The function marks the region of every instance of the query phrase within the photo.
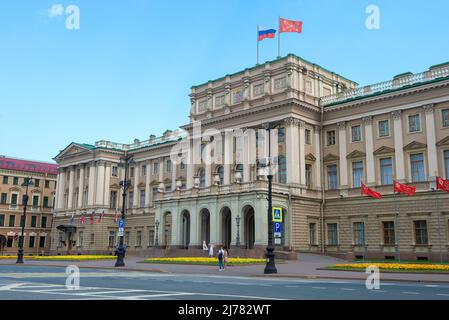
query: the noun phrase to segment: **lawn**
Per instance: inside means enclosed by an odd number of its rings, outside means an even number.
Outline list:
[[[449,264],[445,263],[428,263],[430,262],[423,263],[415,261],[397,263],[389,261],[390,262],[381,262],[377,261],[369,262],[365,261],[364,263],[355,263],[337,264],[326,267],[325,269],[330,270],[355,271],[365,271],[369,267],[374,266],[378,267],[380,271],[389,272],[409,272],[438,273],[449,273]]]

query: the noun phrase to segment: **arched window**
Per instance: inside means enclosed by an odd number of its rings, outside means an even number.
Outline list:
[[[202,168],[199,172],[200,184],[200,188],[205,188],[205,170],[203,169]]]
[[[280,155],[278,158],[278,171],[279,169],[278,175],[278,179],[279,183],[286,184],[287,182],[287,173],[286,158],[284,155]]]
[[[219,181],[220,185],[223,185],[224,181],[224,170],[223,166],[219,166],[217,169],[217,172],[219,176],[220,182]]]

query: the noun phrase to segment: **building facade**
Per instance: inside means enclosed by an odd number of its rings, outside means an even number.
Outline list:
[[[1,199],[0,200],[0,254],[5,255],[16,255],[18,250],[19,238],[21,234],[22,223],[25,223],[24,240],[24,255],[44,255],[49,253],[51,240],[50,240],[52,224],[52,211],[55,197],[57,170],[57,165],[47,163],[10,158],[0,156],[0,175],[1,179],[0,188]],[[34,185],[29,186],[28,193],[29,197],[25,222],[23,222],[23,204],[22,200],[26,190],[24,185],[24,181],[31,177]]]
[[[55,158],[59,165],[52,252],[65,252],[68,232],[58,226],[67,226],[75,252],[112,252],[117,242],[115,213],[121,206],[120,181],[124,180],[124,171],[119,160],[125,155],[132,155],[135,163],[131,168],[129,177],[131,186],[127,193],[125,238],[131,252],[149,253],[155,247],[178,249],[199,248],[203,242],[242,249],[242,254],[261,256],[267,243],[267,168],[261,166],[269,155],[273,161],[273,205],[283,210],[283,220],[276,250],[318,252],[348,257],[362,256],[376,258],[400,257],[414,259],[448,259],[449,233],[449,195],[435,190],[435,176],[447,178],[449,169],[449,64],[434,66],[419,74],[404,73],[382,83],[361,87],[354,82],[294,55],[288,56],[191,88],[190,123],[173,132],[168,130],[162,137],[126,144],[100,141],[93,145],[72,143]],[[393,193],[393,180],[417,186],[417,194],[411,198]],[[361,195],[362,182],[384,195],[377,201]],[[81,224],[81,216],[86,212],[105,213],[105,218]]]

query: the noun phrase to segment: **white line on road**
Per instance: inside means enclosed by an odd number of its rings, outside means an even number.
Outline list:
[[[324,290],[327,288],[325,287],[312,287],[312,289]]]
[[[417,292],[402,292],[402,294],[406,294],[415,295],[421,294]]]
[[[438,296],[447,296],[445,297],[449,296],[449,294],[441,293],[443,294],[435,294]]]
[[[348,288],[340,288],[341,290],[346,291],[356,291],[356,289]]]
[[[299,288],[299,286],[295,286],[287,285],[284,287],[291,288]]]

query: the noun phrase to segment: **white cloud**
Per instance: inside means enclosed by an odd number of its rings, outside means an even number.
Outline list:
[[[50,18],[55,17],[61,16],[64,12],[64,8],[62,4],[56,4],[52,6],[48,10],[48,14]]]

